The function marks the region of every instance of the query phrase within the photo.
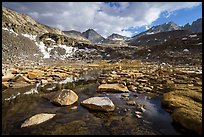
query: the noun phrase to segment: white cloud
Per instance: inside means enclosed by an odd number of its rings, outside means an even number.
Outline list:
[[[6,6],[10,7],[15,10],[22,13],[27,13],[35,19],[40,22],[53,27],[57,27],[64,30],[70,30],[74,29],[82,32],[90,28],[94,29],[99,33],[106,37],[113,33],[117,33],[123,35],[130,36],[134,34],[129,31],[121,31],[128,28],[133,27],[149,26],[153,22],[159,18],[163,12],[169,13],[166,16],[170,15],[177,10],[185,8],[191,8],[197,6],[201,4],[201,2],[180,2],[182,3],[174,2],[117,2],[117,6],[109,7],[111,5],[100,2],[75,2],[77,3],[71,2],[38,2],[40,3],[34,2],[12,2],[2,4]]]

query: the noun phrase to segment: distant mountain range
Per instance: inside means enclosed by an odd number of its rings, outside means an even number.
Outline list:
[[[133,38],[137,38],[144,35],[149,35],[158,33],[163,32],[169,31],[180,30],[187,30],[193,32],[202,32],[202,18],[198,19],[192,23],[192,24],[191,26],[188,22],[186,25],[182,26],[178,26],[176,23],[172,22],[168,22],[160,25],[154,26],[147,30],[138,34],[138,35],[131,37]]]
[[[3,7],[2,8],[3,13],[2,16],[2,27],[7,28],[14,30],[14,32],[26,33],[36,35],[36,34],[51,33],[55,33],[61,35],[66,35],[69,37],[79,40],[79,41],[90,42],[94,44],[107,44],[105,43],[112,44],[119,44],[134,43],[135,41],[139,41],[140,36],[141,37],[146,39],[149,37],[142,37],[143,36],[148,36],[164,32],[170,32],[172,31],[178,33],[178,30],[187,30],[184,32],[179,32],[179,34],[185,32],[186,35],[186,31],[193,33],[202,32],[202,18],[200,18],[195,21],[191,24],[188,23],[183,26],[178,26],[176,23],[172,22],[168,22],[160,25],[154,26],[149,29],[134,36],[130,38],[114,33],[109,36],[105,38],[96,31],[95,30],[90,28],[84,32],[80,32],[76,30],[61,31],[61,30],[44,25],[34,20],[29,16],[25,14],[20,14],[7,8]],[[164,34],[168,34],[168,37],[172,37],[170,35],[175,35],[172,33],[166,33]],[[163,38],[159,41],[164,41],[168,40],[168,38]],[[157,41],[157,37],[153,38]],[[135,44],[138,45],[139,43]],[[148,42],[143,43],[144,44]]]
[[[135,38],[145,35],[149,35],[158,33],[163,32],[176,30],[180,30],[181,29],[178,25],[173,22],[167,22],[169,23],[165,23],[157,26],[154,26],[149,29],[148,30],[141,33],[133,37],[134,38]]]
[[[198,19],[191,24],[191,25],[188,23],[182,27],[182,29],[187,30],[193,32],[202,32],[202,18],[200,18]]]
[[[146,45],[154,45],[163,43],[169,40],[170,39],[180,36],[183,36],[187,34],[194,33],[198,33],[202,32],[202,18],[200,18],[193,22],[191,25],[188,22],[187,24],[183,26],[179,26],[173,22],[168,22],[160,25],[154,26],[147,30],[138,34],[138,35],[133,36],[131,39],[127,40],[127,42],[128,44],[133,46]]]
[[[123,41],[131,42],[131,43],[137,39],[138,42],[140,40],[138,38],[142,36],[151,35],[159,33],[173,31],[180,34],[186,34],[191,32],[192,33],[197,33],[202,32],[202,18],[199,18],[190,25],[189,23],[185,24],[184,26],[180,26],[173,22],[168,22],[160,25],[154,26],[147,30],[136,35],[132,37],[131,38],[114,33],[106,38],[105,38],[93,29],[89,29],[86,31],[82,33],[74,30],[68,31],[64,31],[64,33],[75,34],[77,34],[89,40],[93,43],[97,44],[104,43],[120,43]],[[172,33],[165,33],[164,34],[172,35],[172,37],[174,37]],[[164,41],[168,40],[168,38],[165,38],[161,40]],[[188,30],[186,31],[176,31],[178,30]],[[141,38],[144,39],[144,38],[145,37]],[[143,43],[144,44],[147,42]],[[158,36],[157,34],[156,36]]]

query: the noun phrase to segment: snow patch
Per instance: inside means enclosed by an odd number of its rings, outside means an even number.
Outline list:
[[[12,30],[14,29],[2,28],[4,30],[9,31],[9,33],[12,33],[16,35],[17,36],[19,35],[17,33]]]
[[[114,38],[111,40],[123,40],[123,38]]]
[[[182,40],[187,40],[187,38],[182,38]]]
[[[22,34],[24,33],[20,34],[23,35],[25,37],[29,38],[31,40],[36,41],[36,39],[37,35],[33,35],[29,34],[31,35],[27,34]]]
[[[64,56],[68,57],[73,56],[73,55],[78,48],[64,45],[59,44],[61,45],[57,45],[61,48],[64,48],[66,51],[66,55]]]
[[[147,32],[146,35],[156,34],[155,33],[155,32]]]
[[[193,35],[189,35],[190,38],[197,37],[197,35],[195,34]]]
[[[39,48],[41,52],[44,56],[43,58],[50,58],[50,54],[46,51],[46,47],[44,43],[43,42],[37,43],[39,42],[35,42],[35,43]]]
[[[47,38],[45,39],[46,41],[49,40],[53,42],[55,42],[55,40],[51,38]]]

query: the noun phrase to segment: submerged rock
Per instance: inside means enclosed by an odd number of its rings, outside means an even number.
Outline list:
[[[63,106],[64,105],[71,105],[78,101],[78,95],[73,91],[68,89],[64,89],[56,92],[49,93],[49,94],[44,96],[44,98],[46,98],[52,102],[52,103]]]
[[[107,97],[92,97],[90,98],[89,98],[81,102],[81,106],[82,104],[83,106],[93,110],[104,111],[114,111],[115,107],[115,106],[111,100]]]
[[[24,122],[21,126],[21,128],[30,126],[39,124],[44,122],[54,117],[56,114],[51,114],[43,113],[39,113],[41,114],[37,114],[31,117]]]
[[[132,100],[130,101],[129,102],[128,100],[127,105],[131,105],[132,106],[136,105],[136,101]]]
[[[101,84],[98,88],[97,90],[100,91],[104,92],[102,91],[107,92],[129,92],[128,88],[125,86],[121,84]]]

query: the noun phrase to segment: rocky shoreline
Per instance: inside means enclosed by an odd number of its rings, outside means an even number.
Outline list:
[[[62,101],[68,101],[71,96],[72,99],[76,98],[68,92],[61,97],[60,97],[63,90],[63,84],[59,85],[54,88],[49,90],[49,84],[58,81],[65,81],[63,82],[74,81],[73,77],[78,78],[85,72],[88,74],[95,70],[101,70],[102,73],[100,73],[94,78],[87,78],[87,80],[94,80],[99,82],[98,90],[96,92],[107,92],[108,94],[112,94],[111,92],[124,92],[128,95],[121,96],[121,99],[126,100],[128,105],[133,106],[137,106],[139,111],[135,111],[135,113],[138,118],[142,118],[142,114],[145,110],[145,106],[136,103],[129,98],[129,91],[139,94],[148,94],[163,95],[162,106],[170,112],[174,121],[182,126],[199,134],[202,134],[202,70],[202,66],[173,66],[167,63],[158,64],[147,62],[142,62],[139,60],[122,60],[121,62],[111,63],[107,61],[97,61],[94,63],[73,63],[60,65],[56,65],[29,67],[23,66],[21,67],[11,68],[7,65],[3,65],[3,72],[2,83],[3,93],[10,88],[20,88],[31,85],[35,83],[40,83],[43,87],[47,87],[44,93],[48,94],[50,93],[55,94],[56,99],[50,99],[56,102],[57,100],[63,104]],[[95,108],[91,102],[87,101],[88,106],[84,105],[90,109],[94,109],[101,110],[100,105],[100,99],[93,99],[99,102],[99,106]],[[107,107],[108,110],[113,110],[115,109]],[[190,120],[192,124],[188,124]],[[60,93],[55,93],[56,90]],[[117,104],[112,104],[113,105],[117,106]],[[71,77],[72,79],[66,79]],[[75,100],[78,100],[78,96]],[[192,111],[189,111],[190,107]],[[110,101],[106,100],[111,103]]]

